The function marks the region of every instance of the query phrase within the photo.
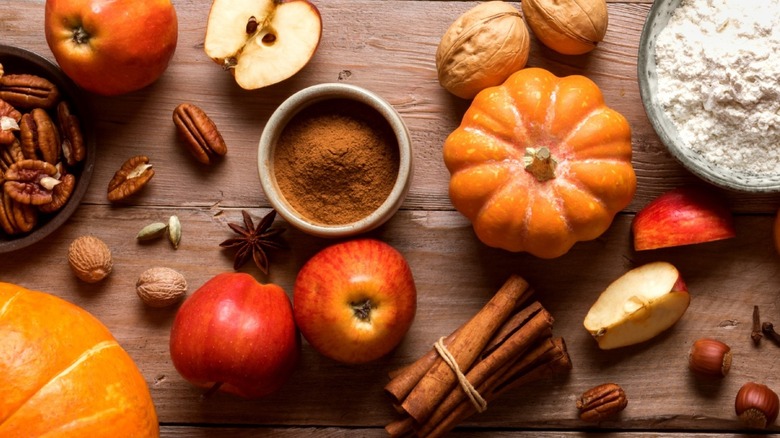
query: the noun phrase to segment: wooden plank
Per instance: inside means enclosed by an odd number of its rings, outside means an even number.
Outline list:
[[[260,436],[268,438],[282,438],[306,436],[316,436],[320,438],[345,437],[386,438],[387,434],[381,429],[371,429],[306,428],[200,428],[185,426],[163,426],[161,430],[161,438],[176,438],[180,437],[195,438],[201,437],[216,438],[248,438]],[[486,432],[492,437],[500,438],[519,437],[553,438],[581,437],[583,432],[548,432],[536,430],[516,431],[508,431],[497,429],[472,429],[464,428],[453,431],[449,436],[457,438],[468,438],[485,436]],[[663,435],[672,438],[678,437],[701,438],[720,438],[739,437],[744,435],[735,434],[697,433],[685,432],[668,432]],[[647,432],[643,433],[635,432],[630,435],[639,438],[645,438],[658,437],[656,433]],[[613,436],[615,434],[589,432],[588,436],[595,438]]]
[[[610,230],[596,241],[581,243],[560,259],[546,260],[487,248],[476,240],[467,221],[455,212],[402,211],[385,226],[371,234],[398,248],[409,259],[419,290],[418,314],[410,332],[399,348],[385,360],[363,366],[347,366],[325,359],[304,344],[302,363],[283,392],[263,400],[247,401],[220,394],[202,402],[200,391],[181,379],[173,368],[168,355],[168,333],[175,309],[152,310],[144,307],[133,291],[139,273],[156,265],[177,269],[188,279],[190,293],[214,274],[231,270],[230,254],[218,249],[218,243],[231,235],[225,221],[239,221],[237,210],[146,208],[107,209],[85,204],[62,230],[21,256],[4,259],[1,279],[60,295],[99,315],[138,363],[150,386],[162,423],[208,423],[378,427],[395,417],[382,391],[387,372],[424,354],[438,337],[447,334],[476,313],[512,272],[526,277],[536,289],[537,296],[556,318],[554,332],[566,340],[575,367],[567,377],[530,385],[495,402],[486,413],[466,424],[488,427],[582,428],[573,404],[576,397],[590,387],[610,380],[623,385],[631,402],[618,421],[603,426],[631,429],[678,429],[731,430],[737,428],[732,402],[739,386],[750,379],[780,388],[780,377],[775,371],[780,349],[768,342],[755,349],[749,338],[751,309],[758,304],[766,320],[778,320],[780,265],[769,238],[772,219],[765,216],[740,216],[737,220],[738,239],[673,249],[636,253],[630,249],[630,215],[620,215]],[[645,344],[616,351],[599,351],[581,325],[588,308],[607,284],[632,266],[654,260],[668,260],[680,268],[694,298],[686,315],[672,330]],[[75,280],[65,262],[68,243],[84,232],[106,239],[114,253],[115,271],[103,284],[87,285]],[[718,337],[732,346],[735,356],[732,373],[721,382],[700,382],[687,371],[687,350],[696,339],[706,336]],[[291,293],[296,270],[316,251],[330,243],[290,230],[285,234],[291,249],[274,254],[269,278],[248,264],[244,269],[263,281],[275,282]],[[141,245],[133,240],[141,226],[175,213],[180,216],[185,234],[177,251],[165,239]],[[266,209],[252,209],[256,217],[266,213]]]
[[[452,209],[447,194],[448,175],[441,159],[441,143],[457,125],[469,102],[453,97],[437,84],[434,56],[440,38],[451,22],[476,2],[343,0],[318,3],[325,24],[320,49],[307,67],[285,83],[250,92],[240,89],[226,73],[208,59],[201,47],[210,3],[206,1],[175,1],[180,23],[179,43],[172,64],[160,80],[147,89],[118,98],[88,97],[94,112],[101,115],[97,121],[100,157],[86,203],[105,203],[105,188],[111,177],[125,159],[139,153],[148,155],[158,171],[151,186],[133,202],[143,205],[182,205],[207,206],[216,203],[226,206],[268,205],[260,187],[256,167],[256,146],[264,125],[273,110],[294,91],[322,82],[345,82],[371,89],[389,100],[401,113],[412,132],[415,155],[414,184],[403,208],[416,209]],[[610,27],[604,42],[588,56],[563,56],[543,47],[533,37],[529,66],[544,67],[559,75],[586,74],[602,88],[608,104],[626,116],[633,129],[634,163],[639,178],[638,193],[626,211],[635,211],[659,193],[674,186],[698,181],[671,158],[650,126],[640,102],[636,73],[636,58],[640,34],[650,2],[609,3]],[[212,116],[228,144],[229,152],[225,161],[214,167],[201,166],[188,155],[176,137],[171,118],[172,109],[184,100],[196,103]],[[1,0],[0,7],[9,12],[3,16],[3,33],[9,37],[9,42],[53,58],[42,36],[43,3]],[[773,213],[780,204],[779,196],[726,193],[735,211]]]
[[[607,102],[626,116],[633,127],[634,163],[640,182],[634,201],[601,239],[579,244],[566,256],[550,261],[488,248],[477,241],[467,221],[451,207],[447,194],[448,175],[441,160],[441,145],[469,104],[451,96],[438,85],[433,58],[440,36],[453,20],[477,2],[341,0],[317,2],[326,24],[321,47],[310,64],[292,79],[266,89],[249,92],[238,88],[201,50],[209,1],[174,0],[180,18],[180,41],[172,64],[161,80],[146,90],[115,98],[88,96],[97,127],[99,154],[95,175],[84,203],[70,221],[46,241],[11,255],[0,255],[0,280],[50,292],[77,303],[101,318],[137,362],[152,391],[165,436],[253,436],[259,433],[285,437],[316,432],[325,436],[378,436],[395,414],[381,391],[388,371],[418,358],[439,336],[448,334],[478,310],[511,273],[526,276],[556,320],[554,332],[566,339],[575,367],[567,377],[536,383],[496,401],[487,412],[466,422],[468,429],[453,436],[567,436],[592,426],[578,421],[574,401],[585,389],[611,380],[624,386],[630,405],[617,420],[600,425],[607,430],[627,429],[640,436],[693,430],[706,437],[738,431],[732,404],[737,390],[745,381],[758,381],[780,390],[780,376],[776,371],[780,350],[767,341],[755,348],[749,339],[751,310],[757,304],[767,320],[780,321],[780,267],[772,242],[772,221],[780,196],[723,193],[736,213],[738,238],[709,244],[640,253],[631,250],[630,225],[634,212],[666,189],[697,180],[672,160],[650,127],[641,105],[635,73],[639,37],[651,0],[609,2],[610,29],[603,44],[588,56],[567,57],[550,52],[533,39],[530,65],[548,68],[557,74],[585,74],[602,86]],[[232,270],[231,252],[218,249],[218,243],[232,235],[225,223],[239,220],[241,207],[258,217],[268,212],[269,206],[259,186],[255,162],[257,140],[270,113],[290,94],[310,84],[341,81],[366,87],[386,97],[402,114],[414,137],[416,167],[412,189],[401,211],[385,226],[370,234],[395,246],[410,260],[420,294],[417,318],[403,344],[385,360],[362,366],[345,366],[323,358],[304,343],[303,361],[284,391],[265,400],[248,401],[221,394],[201,401],[201,391],[186,383],[173,368],[168,351],[168,334],[176,308],[155,310],[144,307],[134,292],[136,278],[147,268],[166,265],[186,275],[191,291],[219,272]],[[609,352],[599,351],[582,327],[582,319],[599,292],[630,267],[653,260],[668,260],[680,268],[694,297],[686,316],[672,330],[645,344]],[[229,145],[225,161],[211,168],[196,164],[178,142],[170,118],[172,109],[183,100],[199,104],[215,119]],[[28,48],[53,59],[43,37],[43,1],[0,0],[2,42]],[[115,271],[105,282],[91,286],[75,280],[65,262],[68,244],[83,233],[102,237],[114,251]],[[139,152],[150,155],[158,174],[132,205],[109,206],[105,197],[106,184],[124,159]],[[715,336],[731,344],[736,356],[731,374],[720,382],[701,382],[686,370],[687,350],[697,338]],[[274,253],[270,277],[248,265],[243,269],[262,281],[278,283],[290,293],[297,269],[317,251],[331,243],[291,229],[285,235],[291,249]],[[181,217],[185,235],[177,251],[164,240],[140,244],[133,237],[144,225],[173,215]]]

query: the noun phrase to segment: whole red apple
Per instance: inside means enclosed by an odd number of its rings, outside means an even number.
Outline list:
[[[364,238],[334,244],[315,254],[300,270],[295,281],[293,296],[295,320],[305,339],[319,352],[327,357],[345,363],[355,364],[369,362],[387,354],[399,344],[409,329],[416,313],[416,288],[410,267],[401,253],[388,244],[375,239]]]
[[[146,87],[158,79],[166,69],[176,47],[178,34],[178,25],[175,10],[170,0],[47,0],[45,7],[45,34],[47,42],[57,62],[65,74],[81,87],[98,94],[109,96],[123,94]]]
[[[259,398],[277,391],[290,377],[300,357],[300,338],[294,323],[291,302],[281,287],[273,284],[261,284],[248,274],[229,272],[216,275],[205,283],[184,302],[176,314],[171,331],[170,342],[171,358],[176,369],[185,379],[198,386],[206,388],[217,388],[222,391],[247,398]]]

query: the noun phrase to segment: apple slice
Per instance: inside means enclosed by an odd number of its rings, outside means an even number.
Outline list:
[[[318,48],[322,31],[321,16],[316,6],[306,0],[214,0],[209,13],[204,48],[207,55],[232,73],[239,86],[250,91],[280,82],[294,75],[308,63]]]
[[[701,186],[688,186],[674,189],[663,194],[649,203],[636,215],[632,224],[634,247],[637,251],[701,243],[736,237],[732,214],[723,200]]]
[[[599,348],[606,350],[636,344],[650,339],[669,328],[682,317],[690,304],[690,296],[686,286],[677,269],[668,262],[652,262],[629,271],[609,285],[601,294],[584,319],[584,326],[598,342]]]

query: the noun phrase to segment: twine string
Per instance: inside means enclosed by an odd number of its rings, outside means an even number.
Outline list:
[[[474,386],[468,380],[461,370],[454,357],[445,346],[444,341],[445,337],[441,337],[434,345],[435,349],[445,362],[454,371],[461,386],[478,413],[484,412],[487,408],[487,401],[482,397]]]

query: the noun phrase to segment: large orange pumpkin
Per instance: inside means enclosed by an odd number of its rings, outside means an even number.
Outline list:
[[[474,99],[457,129],[448,136],[443,148],[444,161],[451,175],[449,194],[454,207],[470,220],[479,239],[487,245],[517,252],[525,251],[542,258],[553,258],[565,254],[576,242],[595,239],[608,229],[616,213],[628,205],[636,191],[636,178],[631,162],[631,132],[628,122],[622,115],[606,106],[599,87],[585,76],[576,75],[560,78],[541,68],[527,68],[514,73],[501,85],[483,90]]]
[[[135,437],[159,436],[159,427],[155,410],[147,385],[131,358],[120,346],[105,326],[86,311],[53,295],[28,290],[14,284],[0,283],[0,437],[116,437],[120,436]]]

